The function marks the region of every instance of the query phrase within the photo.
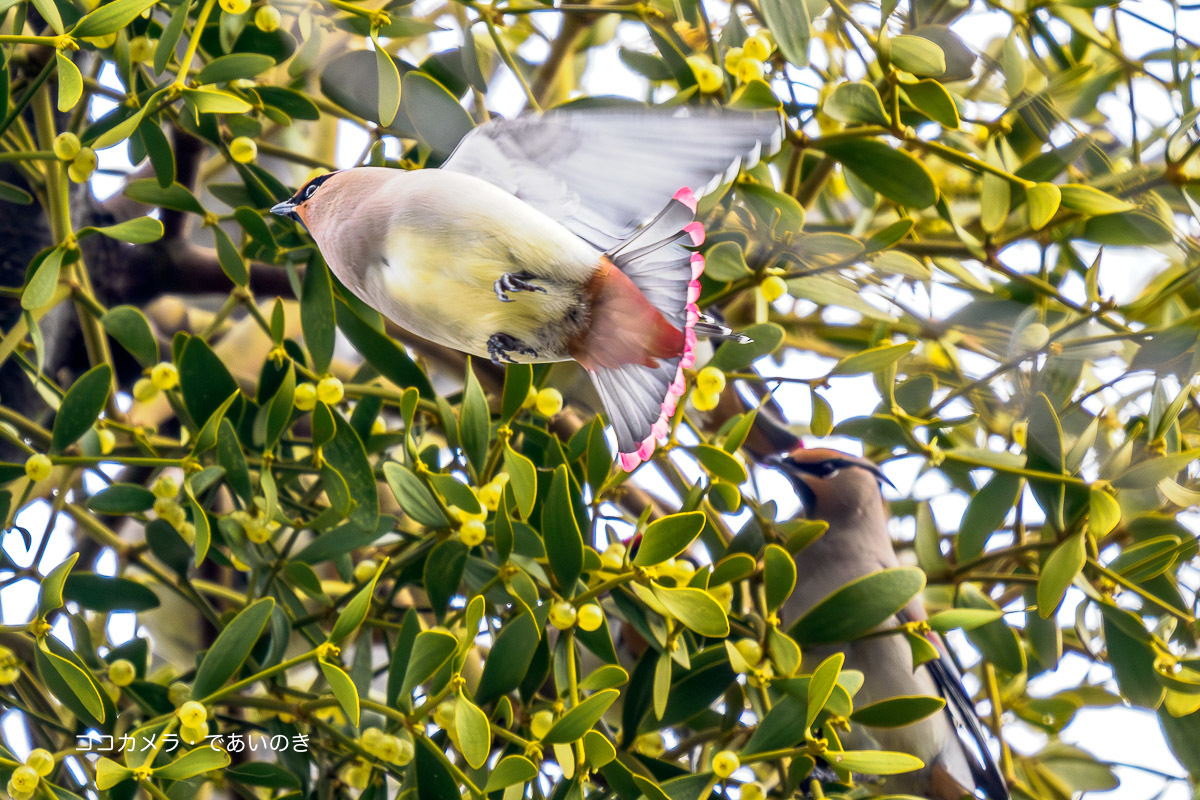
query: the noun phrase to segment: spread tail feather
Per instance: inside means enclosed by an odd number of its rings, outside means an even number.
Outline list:
[[[657,217],[605,254],[676,332],[675,349],[670,358],[659,352],[639,363],[623,358],[624,363],[604,365],[603,358],[592,357],[590,371],[617,437],[620,464],[627,472],[651,456],[657,441],[668,433],[668,423],[685,388],[683,369],[693,366],[697,325],[702,324],[704,333],[717,332],[714,325],[702,322],[696,304],[701,289],[698,279],[704,268],[703,256],[687,248],[704,242],[704,226],[695,219],[696,200],[689,189],[681,189]],[[611,321],[616,325],[629,324],[628,319]],[[596,322],[595,329],[604,327],[603,322]]]

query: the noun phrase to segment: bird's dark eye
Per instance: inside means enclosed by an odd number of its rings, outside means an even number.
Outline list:
[[[307,200],[313,196],[318,188],[318,184],[314,183],[310,183],[303,191],[303,198]]]
[[[839,469],[839,464],[834,461],[824,461],[815,463],[811,465],[811,472],[818,477],[829,477],[835,474]]]

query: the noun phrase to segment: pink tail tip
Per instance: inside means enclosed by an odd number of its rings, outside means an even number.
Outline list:
[[[702,244],[705,240],[705,229],[703,224],[697,220],[684,226],[684,230],[690,235],[693,245],[698,246]]]
[[[697,201],[692,191],[687,187],[683,187],[676,192],[673,199],[685,205],[695,214],[697,207]]]
[[[637,452],[632,453],[620,453],[618,459],[622,469],[627,472],[631,472],[635,469],[642,463],[642,459]]]

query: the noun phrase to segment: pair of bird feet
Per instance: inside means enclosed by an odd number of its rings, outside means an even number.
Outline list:
[[[515,353],[537,358],[537,350],[508,334],[500,332],[490,336],[487,343],[488,354],[495,364],[502,366],[506,363],[516,363],[510,354]],[[508,293],[529,292],[547,293],[547,289],[532,282],[533,274],[523,271],[516,273],[506,273],[495,281],[493,287],[497,298],[502,302],[514,302]]]

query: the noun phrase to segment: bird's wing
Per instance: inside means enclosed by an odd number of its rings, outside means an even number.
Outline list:
[[[680,188],[687,187],[699,197],[734,179],[739,170],[780,149],[784,123],[776,112],[744,113],[697,109],[655,110],[650,109],[562,109],[508,120],[497,118],[470,131],[442,167],[485,179],[534,206],[601,250],[611,248],[660,211]]]
[[[939,658],[924,664],[946,702],[946,710],[951,717],[957,735],[968,755],[968,763],[977,788],[982,789],[988,800],[1009,800],[1010,794],[989,747],[990,737],[984,729],[973,704],[964,686],[958,669],[947,653],[944,643],[937,641]],[[911,620],[910,615],[903,611],[896,615],[902,623]]]

